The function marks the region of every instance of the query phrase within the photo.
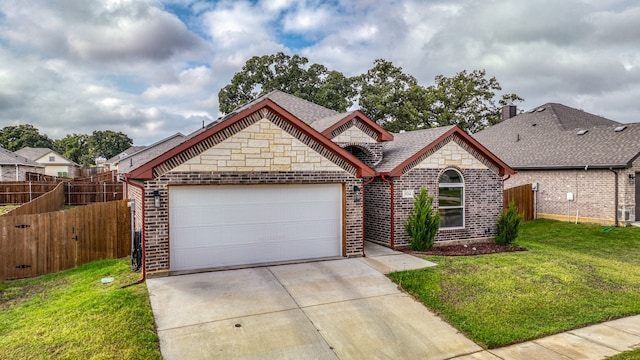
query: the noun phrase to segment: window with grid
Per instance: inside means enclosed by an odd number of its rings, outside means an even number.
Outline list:
[[[461,173],[454,169],[447,169],[442,174],[439,181],[439,187],[438,208],[441,218],[440,229],[464,228],[464,180]]]

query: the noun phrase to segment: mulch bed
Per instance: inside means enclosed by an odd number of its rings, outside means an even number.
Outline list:
[[[494,243],[476,243],[478,244],[457,245],[433,246],[428,252],[422,252],[412,251],[408,248],[401,250],[409,253],[429,255],[446,256],[469,256],[500,253],[509,252],[526,251],[526,248],[510,245],[505,246]]]

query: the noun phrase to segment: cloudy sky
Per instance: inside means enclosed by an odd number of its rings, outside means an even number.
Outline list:
[[[495,76],[506,92],[514,92],[526,100],[519,106],[527,110],[547,102],[557,102],[623,122],[640,122],[640,4],[635,0],[335,0],[231,0],[227,1],[163,0],[4,0],[0,4],[0,127],[29,123],[54,140],[72,133],[89,134],[96,130],[123,131],[138,145],[148,145],[177,132],[187,134],[219,116],[217,93],[251,56],[277,53],[299,54],[348,76],[360,74],[372,67],[374,59],[383,58],[401,67],[424,85],[431,85],[436,75],[452,76],[463,70],[486,69],[488,76]]]

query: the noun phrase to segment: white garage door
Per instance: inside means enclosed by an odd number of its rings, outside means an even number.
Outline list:
[[[225,186],[174,186],[169,188],[170,250],[170,266],[172,271],[189,270],[315,258],[340,256],[342,252],[342,184],[315,184],[311,185],[247,185]]]

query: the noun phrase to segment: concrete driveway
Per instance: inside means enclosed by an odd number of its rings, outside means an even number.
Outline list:
[[[184,275],[147,280],[147,284],[159,335],[162,354],[165,359],[398,359],[406,358],[444,359],[481,351],[480,347],[469,340],[409,296],[398,290],[397,286],[381,273],[398,267],[409,268],[430,266],[428,262],[412,256],[374,248],[367,258],[345,259]]]

